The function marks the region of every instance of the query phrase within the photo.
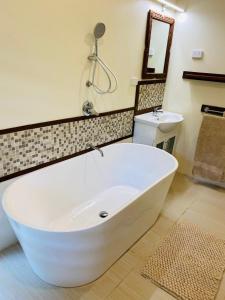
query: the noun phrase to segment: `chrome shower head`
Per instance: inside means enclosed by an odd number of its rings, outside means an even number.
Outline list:
[[[96,40],[100,38],[104,35],[106,28],[104,23],[97,23],[94,30],[94,35]]]

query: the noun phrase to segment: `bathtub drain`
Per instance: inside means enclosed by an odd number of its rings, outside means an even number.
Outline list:
[[[108,212],[106,211],[101,211],[99,214],[100,217],[102,218],[106,218],[108,216]]]

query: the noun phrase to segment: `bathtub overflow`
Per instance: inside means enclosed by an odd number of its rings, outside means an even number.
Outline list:
[[[108,212],[104,211],[101,211],[99,214],[100,217],[102,218],[106,218],[108,216]]]

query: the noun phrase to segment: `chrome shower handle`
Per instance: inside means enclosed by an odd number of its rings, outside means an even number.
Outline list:
[[[94,108],[94,107],[93,103],[87,100],[88,101],[85,101],[82,108],[84,116],[98,116],[99,114]]]

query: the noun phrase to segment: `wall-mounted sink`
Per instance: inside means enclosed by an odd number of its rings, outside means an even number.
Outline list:
[[[164,112],[160,112],[154,113],[152,112],[141,115],[135,117],[135,120],[138,120],[138,122],[142,123],[158,128],[161,132],[166,133],[171,131],[175,129],[177,125],[183,121],[184,119],[182,115],[180,114],[171,112],[163,111]]]

